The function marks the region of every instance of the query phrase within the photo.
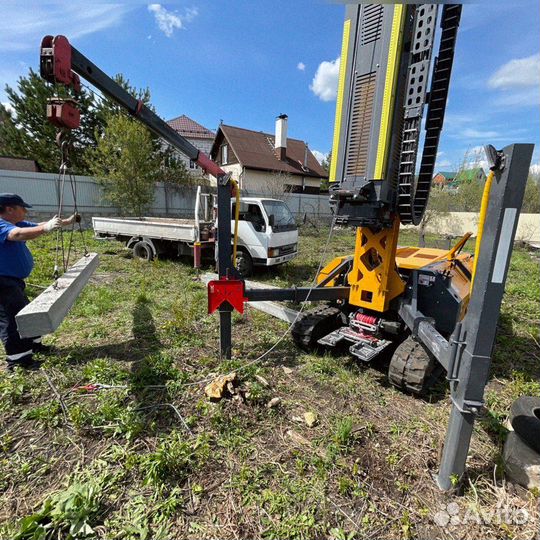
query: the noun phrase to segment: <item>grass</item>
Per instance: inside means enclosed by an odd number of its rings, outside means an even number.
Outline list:
[[[220,362],[218,320],[206,314],[206,290],[186,261],[161,260],[150,263],[132,259],[121,244],[96,242],[86,233],[90,249],[100,252],[100,267],[57,332],[44,340],[56,347],[40,372],[0,372],[0,538],[69,538],[155,539],[178,538],[332,538],[337,539],[438,537],[533,538],[538,522],[538,494],[508,487],[502,482],[500,452],[507,433],[504,425],[512,400],[523,394],[540,395],[539,360],[540,281],[537,258],[522,248],[515,249],[501,314],[491,379],[486,394],[487,414],[477,423],[469,456],[469,471],[460,497],[440,493],[432,482],[451,404],[445,388],[424,400],[404,395],[387,385],[384,365],[361,366],[346,356],[302,354],[287,336],[265,360],[243,368],[273,345],[288,326],[248,307],[245,316],[234,315],[233,361]],[[303,229],[298,258],[274,271],[259,271],[255,279],[279,286],[310,284],[318,267],[328,231]],[[450,502],[457,502],[462,516],[472,509],[486,513],[504,505],[530,512],[527,524],[470,521],[466,528],[437,526],[433,517]],[[53,238],[43,237],[31,243],[37,266],[29,281],[34,285],[49,285],[55,256]],[[236,368],[239,380],[235,398],[209,403],[203,391],[207,378]],[[354,251],[354,234],[350,231],[335,231],[324,260]],[[76,389],[91,382],[114,386],[91,394]],[[301,419],[308,410],[317,414],[317,423],[309,429]],[[407,231],[400,236],[401,244],[416,244],[415,232]],[[427,236],[428,245],[444,248],[447,239]],[[274,396],[282,399],[275,408],[265,406]],[[36,296],[40,289],[28,286],[29,295]]]

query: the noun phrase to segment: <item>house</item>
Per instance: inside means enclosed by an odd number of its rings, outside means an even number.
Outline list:
[[[37,162],[32,159],[15,157],[7,156],[0,156],[0,169],[7,170],[17,171],[32,172],[40,172],[41,168]]]
[[[452,183],[457,173],[456,172],[452,172],[440,171],[433,176],[432,181],[432,186],[442,187],[446,186]]]
[[[172,128],[185,138],[198,149],[204,153],[209,155],[215,135],[212,131],[206,128],[185,115],[182,115],[167,122]],[[183,154],[178,153],[178,155],[185,165],[188,171],[195,176],[202,176],[203,172],[201,168],[196,165],[193,161]]]
[[[328,176],[305,142],[295,139],[287,138],[287,115],[279,115],[276,120],[276,133],[271,134],[223,124],[219,127],[211,149],[210,156],[225,172],[231,172],[240,185],[241,190],[245,193],[253,195],[268,195],[278,198],[286,192],[319,194],[321,181]]]
[[[482,167],[476,167],[475,168],[463,169],[457,172],[448,172],[442,171],[433,176],[432,182],[432,186],[457,188],[460,183],[470,183],[474,181],[481,183],[485,182],[486,178],[486,175]]]

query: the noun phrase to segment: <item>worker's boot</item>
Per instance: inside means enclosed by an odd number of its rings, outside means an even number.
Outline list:
[[[40,353],[38,354],[48,355],[53,353],[54,351],[54,346],[44,344],[40,342],[38,343],[34,343],[32,347],[34,353]]]
[[[17,366],[25,370],[31,371],[35,371],[41,368],[41,363],[33,358],[31,355],[19,360],[7,360],[7,367],[8,371],[14,371]]]

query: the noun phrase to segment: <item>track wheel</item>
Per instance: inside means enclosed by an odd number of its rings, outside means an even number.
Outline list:
[[[409,336],[396,349],[391,359],[388,372],[388,377],[391,384],[400,389],[416,395],[421,395],[426,393],[431,386],[435,383],[442,372],[442,368],[433,355],[427,351],[423,345]]]
[[[309,352],[318,348],[317,341],[328,334],[340,327],[344,324],[341,310],[335,307],[321,306],[312,310],[302,313],[293,326],[291,330],[292,337],[295,343],[302,349]]]

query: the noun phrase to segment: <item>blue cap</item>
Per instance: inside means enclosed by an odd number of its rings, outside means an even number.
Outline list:
[[[0,206],[19,206],[27,208],[32,208],[32,206],[26,203],[20,196],[16,194],[6,193],[0,193]]]

